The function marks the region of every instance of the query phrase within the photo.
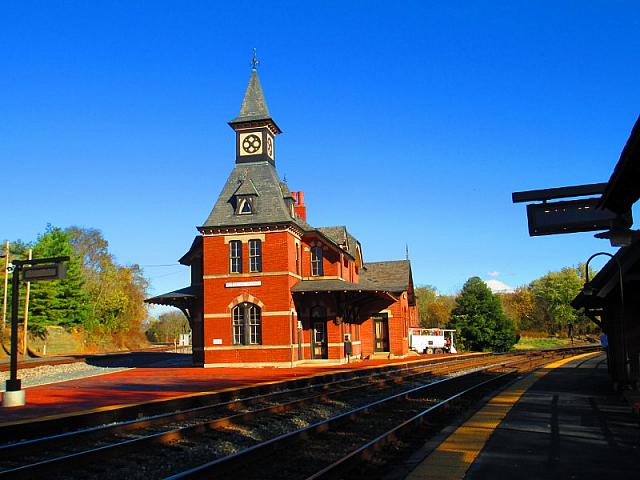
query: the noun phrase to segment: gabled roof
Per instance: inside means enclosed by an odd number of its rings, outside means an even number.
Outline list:
[[[239,180],[239,185],[234,194],[238,196],[249,195],[259,195],[253,183],[250,178],[246,178],[243,180]]]
[[[352,235],[347,230],[345,226],[333,226],[329,227],[318,227],[315,229],[331,240],[337,245],[343,247],[346,252],[354,259],[358,259],[358,249],[361,252],[360,242]]]
[[[374,262],[365,263],[360,275],[360,281],[368,283],[383,288],[389,291],[396,292],[407,291],[411,289],[412,285],[410,260],[398,260],[396,261]]]
[[[299,219],[291,216],[291,210],[285,201],[280,179],[274,166],[268,162],[257,162],[236,165],[229,176],[213,208],[202,227],[218,227],[281,223],[295,223],[305,230],[310,227]],[[249,184],[258,196],[257,200],[254,206],[254,213],[249,215],[236,215],[234,207],[233,198],[240,188],[244,188],[245,184]]]

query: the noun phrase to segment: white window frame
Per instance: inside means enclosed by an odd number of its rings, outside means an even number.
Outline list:
[[[259,239],[250,239],[248,243],[249,243],[249,272],[262,272],[262,241]]]
[[[232,311],[232,332],[234,345],[258,345],[262,344],[261,325],[261,311],[259,306],[246,302],[235,306]]]
[[[229,243],[229,269],[230,273],[242,273],[242,242],[238,240],[231,240]]]
[[[324,272],[323,271],[323,251],[322,246],[315,246],[311,248],[311,276],[323,276]]]

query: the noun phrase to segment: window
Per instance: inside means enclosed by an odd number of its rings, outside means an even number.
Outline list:
[[[296,270],[296,274],[300,275],[300,265],[299,244],[296,243],[295,246],[295,258]]]
[[[233,334],[233,343],[236,345],[256,345],[262,343],[261,334],[261,317],[260,308],[253,304],[245,302],[234,307],[232,312]]]
[[[251,198],[247,196],[245,197],[237,197],[236,214],[253,214],[253,203]]]
[[[250,259],[249,268],[250,272],[262,272],[261,255],[261,240],[255,239],[253,240],[249,240],[249,255]]]
[[[234,240],[229,242],[230,252],[230,273],[242,273],[242,245],[241,241]]]
[[[311,249],[311,276],[323,276],[323,254],[321,246],[316,246]]]

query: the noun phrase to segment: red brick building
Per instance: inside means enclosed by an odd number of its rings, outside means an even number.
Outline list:
[[[344,227],[312,227],[306,221],[306,209],[303,192],[293,192],[280,180],[275,167],[275,138],[281,131],[269,113],[255,67],[251,74],[239,116],[228,123],[236,133],[236,154],[235,165],[210,213],[188,251],[179,261],[191,268],[191,286],[148,299],[149,303],[173,305],[185,312],[193,329],[193,364],[208,366],[291,366],[303,361],[343,362],[376,354],[402,356],[408,353],[408,327],[417,325],[418,319],[410,264],[408,260],[364,263],[361,245]]]

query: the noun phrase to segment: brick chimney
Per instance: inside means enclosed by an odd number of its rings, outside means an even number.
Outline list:
[[[291,192],[294,199],[294,209],[296,216],[306,222],[306,206],[304,203],[304,192],[300,191],[295,192]]]

